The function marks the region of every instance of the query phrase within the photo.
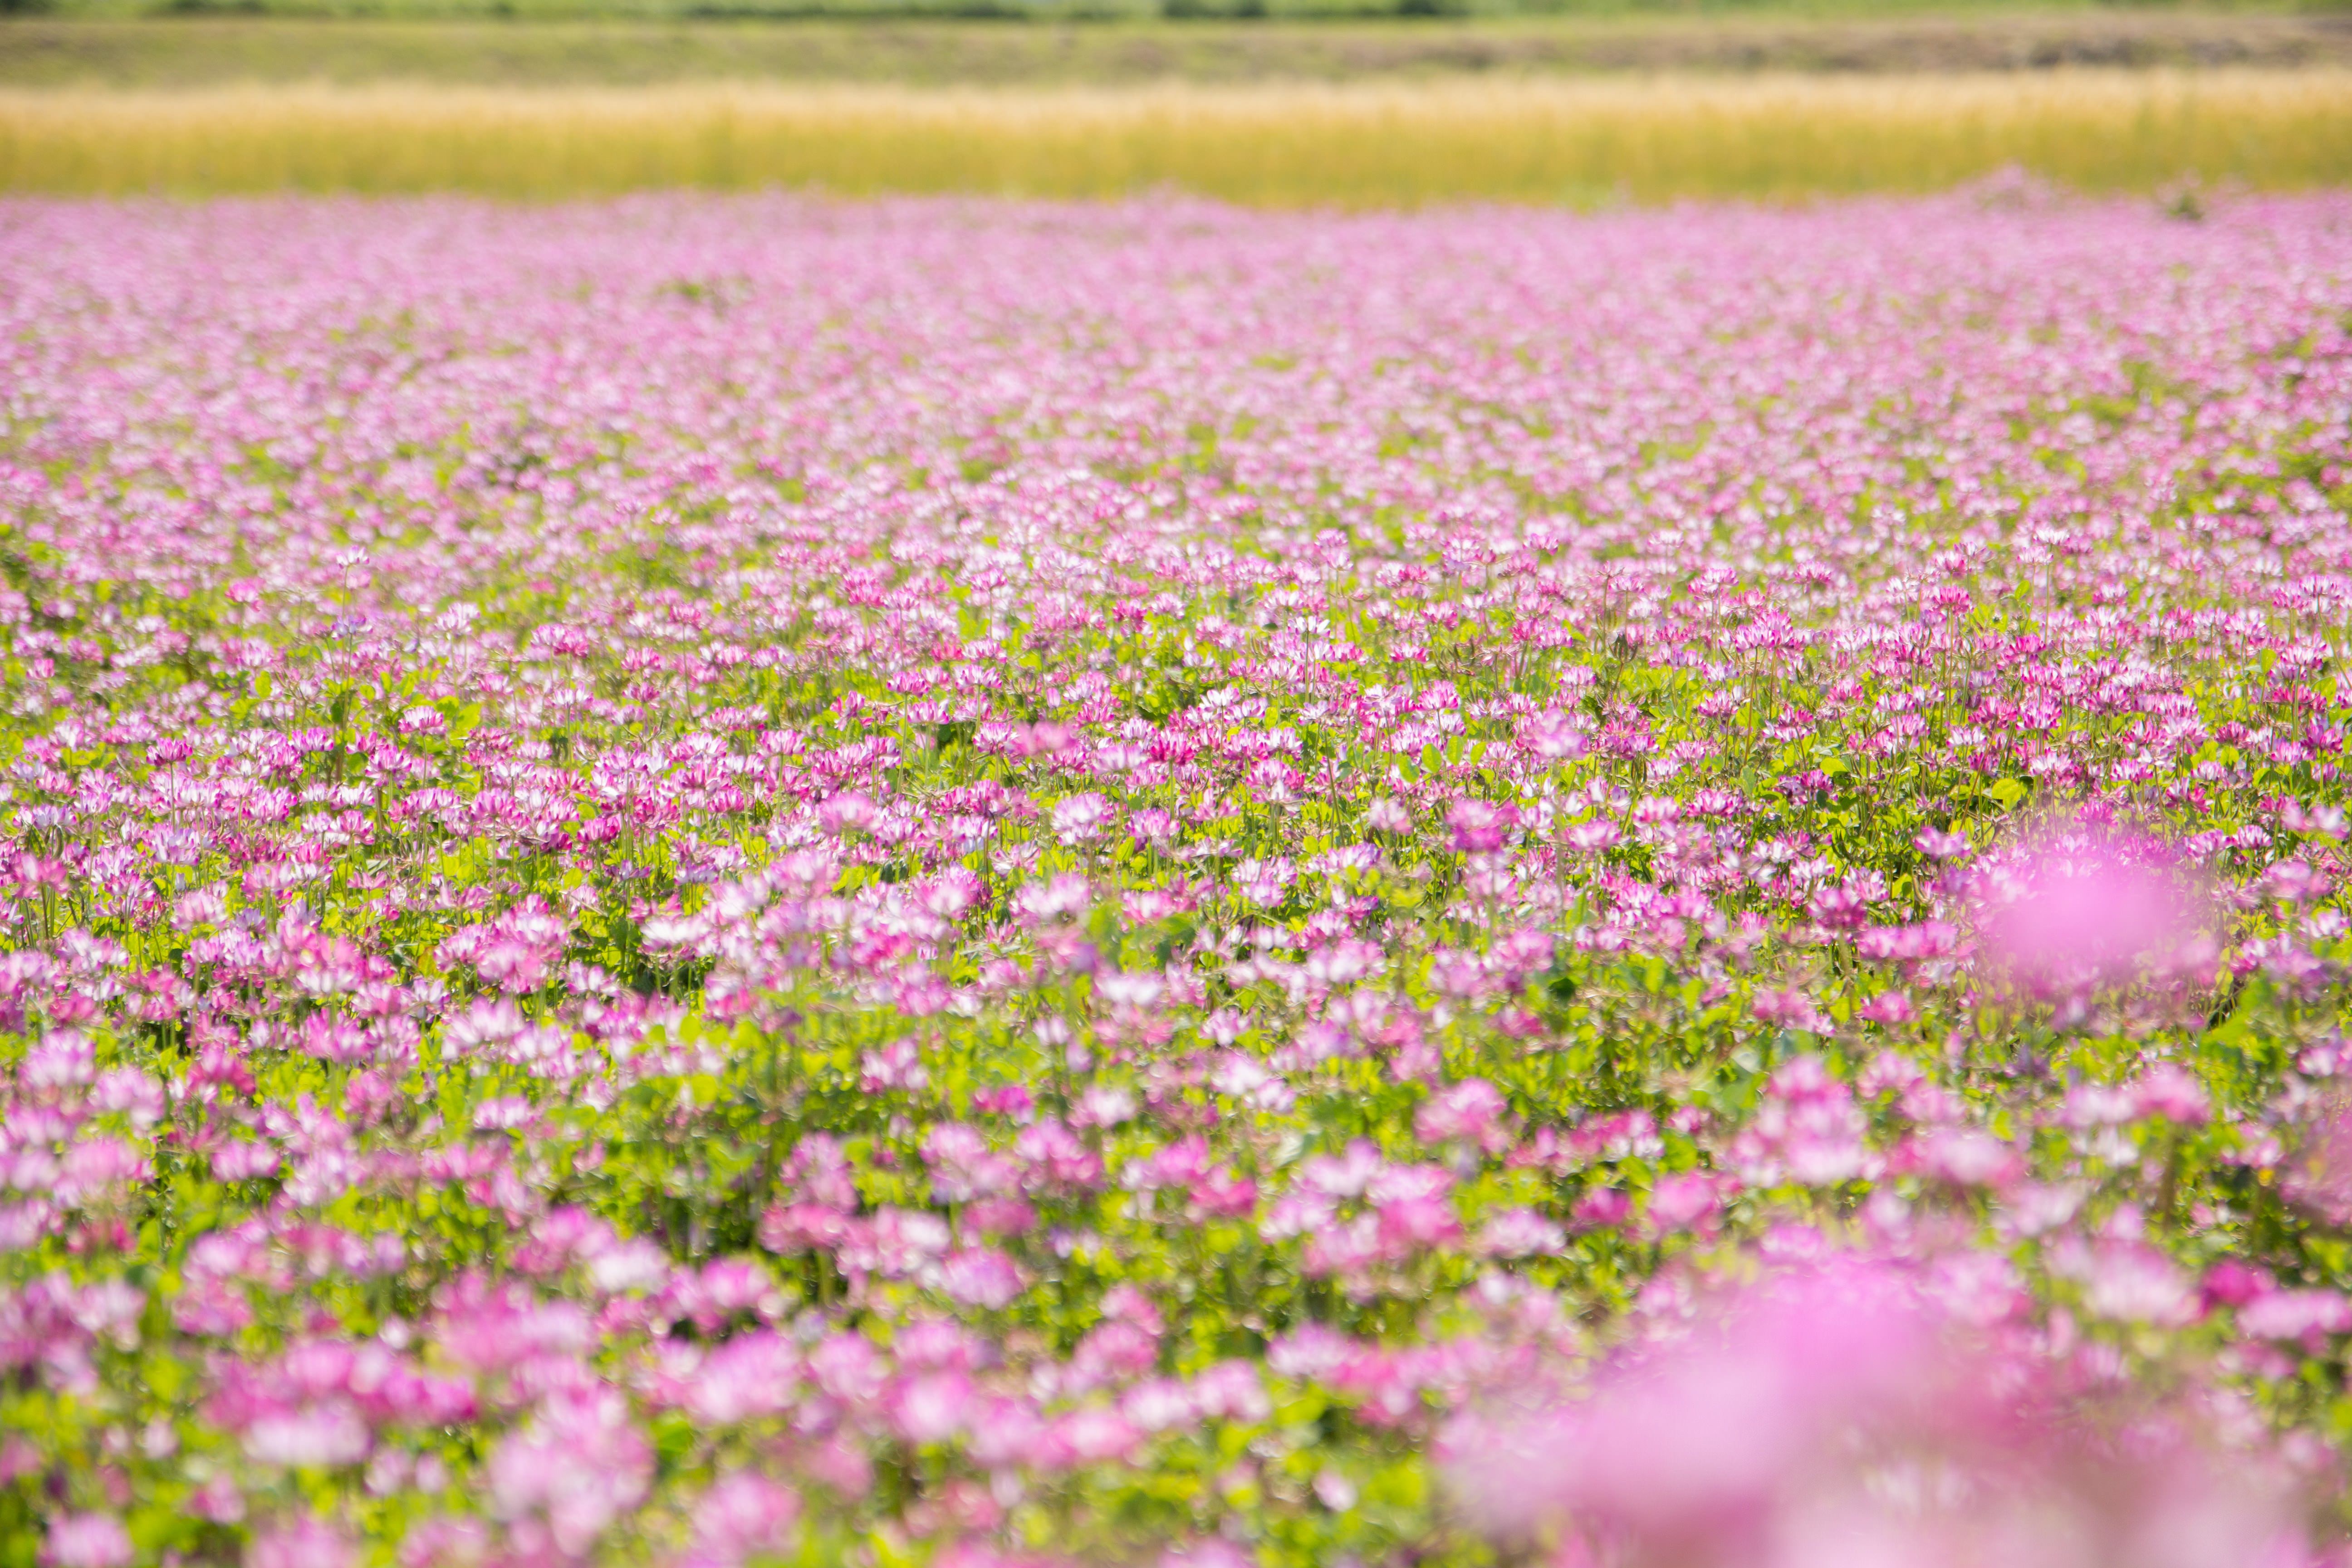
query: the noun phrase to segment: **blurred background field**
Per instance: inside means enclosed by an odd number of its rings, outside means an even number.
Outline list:
[[[547,198],[657,187],[813,186],[842,193],[952,192],[1094,197],[1168,186],[1244,203],[1407,204],[1454,198],[1584,202],[1937,189],[2012,165],[2087,190],[2148,190],[2185,175],[2281,188],[2336,183],[2352,174],[2352,73],[2336,69],[1924,78],[1684,77],[1511,81],[1004,89],[735,85],[507,89],[459,87],[239,87],[132,93],[74,92],[0,94],[0,186],[59,193],[459,190]]]
[[[1376,7],[1435,9],[1491,0],[1137,0],[1163,11],[1352,6],[1354,15],[1083,18],[1038,0],[772,0],[778,16],[753,16],[754,0],[299,0],[310,16],[199,13],[180,0],[160,0],[155,16],[0,16],[0,85],[182,87],[236,81],[431,80],[490,85],[614,85],[698,79],[887,81],[916,85],[1265,80],[1646,72],[1937,73],[2060,68],[2352,66],[2352,12],[2096,6],[2021,9],[1982,1],[1972,8],[1919,11],[1902,5],[1818,12],[1763,2],[1724,9],[1465,16],[1365,14]],[[932,4],[961,9],[1032,5],[1040,13],[1022,21],[919,15]],[[789,7],[850,11],[865,5],[875,16],[782,15]],[[318,16],[316,5],[365,5],[352,16]],[[497,17],[499,5],[518,5],[530,19]],[[296,5],[298,0],[236,0],[257,6]],[[735,14],[688,13],[718,3]]]
[[[130,0],[53,0],[50,14],[0,17],[0,190],[53,194],[459,191],[543,198],[669,186],[1102,195],[1169,186],[1241,202],[1375,205],[1461,198],[1588,203],[1937,189],[2011,165],[2083,189],[2147,191],[2190,181],[2284,189],[2352,183],[2352,12],[2271,6],[1801,5],[1796,0],[1674,7],[1596,0],[240,0],[252,14],[200,14]],[[1518,15],[1420,15],[1510,5]]]

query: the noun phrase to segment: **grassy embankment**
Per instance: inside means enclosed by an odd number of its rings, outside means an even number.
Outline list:
[[[1967,0],[1946,11],[1773,0],[1661,16],[1625,0],[1563,0],[1580,15],[1451,20],[1020,24],[915,19],[700,22],[641,16],[565,21],[415,20],[475,0],[385,0],[394,20],[242,17],[128,21],[68,16],[0,22],[0,190],[59,193],[460,190],[547,197],[669,185],[1103,195],[1167,184],[1243,201],[1371,204],[1456,197],[1578,201],[1937,188],[2012,163],[2086,189],[2143,189],[2187,174],[2285,188],[2352,181],[2352,26],[2346,18],[2280,9],[2033,7]],[[530,0],[592,11],[659,9],[667,0]]]
[[[907,16],[698,19],[623,15],[559,19],[416,18],[420,9],[473,0],[364,0],[380,13],[371,17],[211,16],[111,20],[60,16],[0,20],[0,85],[181,88],[248,81],[428,81],[503,86],[641,85],[698,79],[890,82],[907,85],[1106,84],[1127,81],[1352,80],[1370,77],[1614,72],[1965,72],[2077,67],[2352,67],[2352,13],[2075,5],[2021,8],[1990,2],[1926,13],[1885,5],[1865,13],[1799,11],[1786,0],[1759,0],[1734,12],[1294,20],[971,21]],[[1261,0],[1166,0],[1202,9]],[[624,10],[640,0],[560,0]],[[1367,5],[1438,4],[1438,0],[1362,0]]]
[[[2145,190],[2187,174],[2277,189],[2352,182],[2352,71],[2321,70],[1822,79],[1784,76],[1643,78],[1003,89],[720,84],[503,90],[453,86],[250,86],[163,91],[0,92],[0,189],[56,194],[464,191],[529,198],[596,195],[652,187],[817,187],[845,193],[959,191],[1091,197],[1166,185],[1246,203],[1405,204],[1447,198],[1581,201],[1936,189],[2011,164],[2089,190]]]

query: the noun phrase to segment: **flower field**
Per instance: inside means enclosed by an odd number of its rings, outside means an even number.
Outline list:
[[[0,1563],[359,1564],[1555,1564],[1559,1568],[2228,1568],[2340,1562],[2352,1278],[2344,659],[2352,578],[2352,203],[2340,195],[2095,204],[2012,181],[1927,200],[1638,212],[1248,213],[1168,195],[1108,206],[668,196],[541,208],[452,201],[0,205]]]

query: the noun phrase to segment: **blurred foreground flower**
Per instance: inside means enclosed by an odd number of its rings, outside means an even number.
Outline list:
[[[1990,899],[1979,923],[1987,959],[2033,994],[2048,999],[2127,983],[2147,973],[2160,979],[2208,978],[2219,950],[2194,899],[2167,868],[2161,847],[2141,841],[2069,840],[2042,847],[2022,864],[1990,876]]]
[[[2352,1097],[2340,1092],[2321,1098],[2309,1121],[2309,1128],[2297,1154],[2283,1173],[2282,1195],[2324,1223],[2339,1228],[2352,1226]]]
[[[1630,1351],[1599,1374],[1588,1396],[1538,1410],[1465,1417],[1447,1430],[1444,1457],[1454,1490],[1474,1523],[1501,1540],[1546,1547],[1556,1568],[2283,1568],[2313,1563],[2284,1467],[2221,1448],[2193,1412],[2125,1401],[2028,1337],[1942,1308],[1915,1278],[1893,1265],[1853,1259],[1759,1285],[1728,1306]]]

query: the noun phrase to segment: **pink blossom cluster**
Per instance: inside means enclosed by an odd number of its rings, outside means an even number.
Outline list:
[[[1783,1258],[1763,1280],[1724,1300],[1653,1291],[1639,1347],[1602,1364],[1586,1390],[1544,1403],[1527,1396],[1457,1417],[1443,1442],[1469,1511],[1505,1541],[1544,1542],[1562,1568],[1853,1563],[1937,1568],[2000,1563],[2063,1568],[2090,1563],[2301,1564],[2311,1561],[2285,1472],[2244,1454],[2251,1411],[2231,1396],[2168,1397],[2125,1381],[2107,1359],[2075,1353],[2025,1321],[2012,1286],[1989,1293],[1969,1268],[1933,1269],[1865,1258]]]
[[[666,197],[538,209],[462,203],[0,204],[0,1535],[43,1565],[580,1565],[1557,1563],[1563,1568],[2319,1563],[2340,1556],[2352,1320],[2352,1121],[2344,670],[2352,572],[2352,205],[2337,195],[2221,202],[2200,221],[2000,184],[1927,201],[1630,213],[1250,214],[1168,198],[1105,206]]]

